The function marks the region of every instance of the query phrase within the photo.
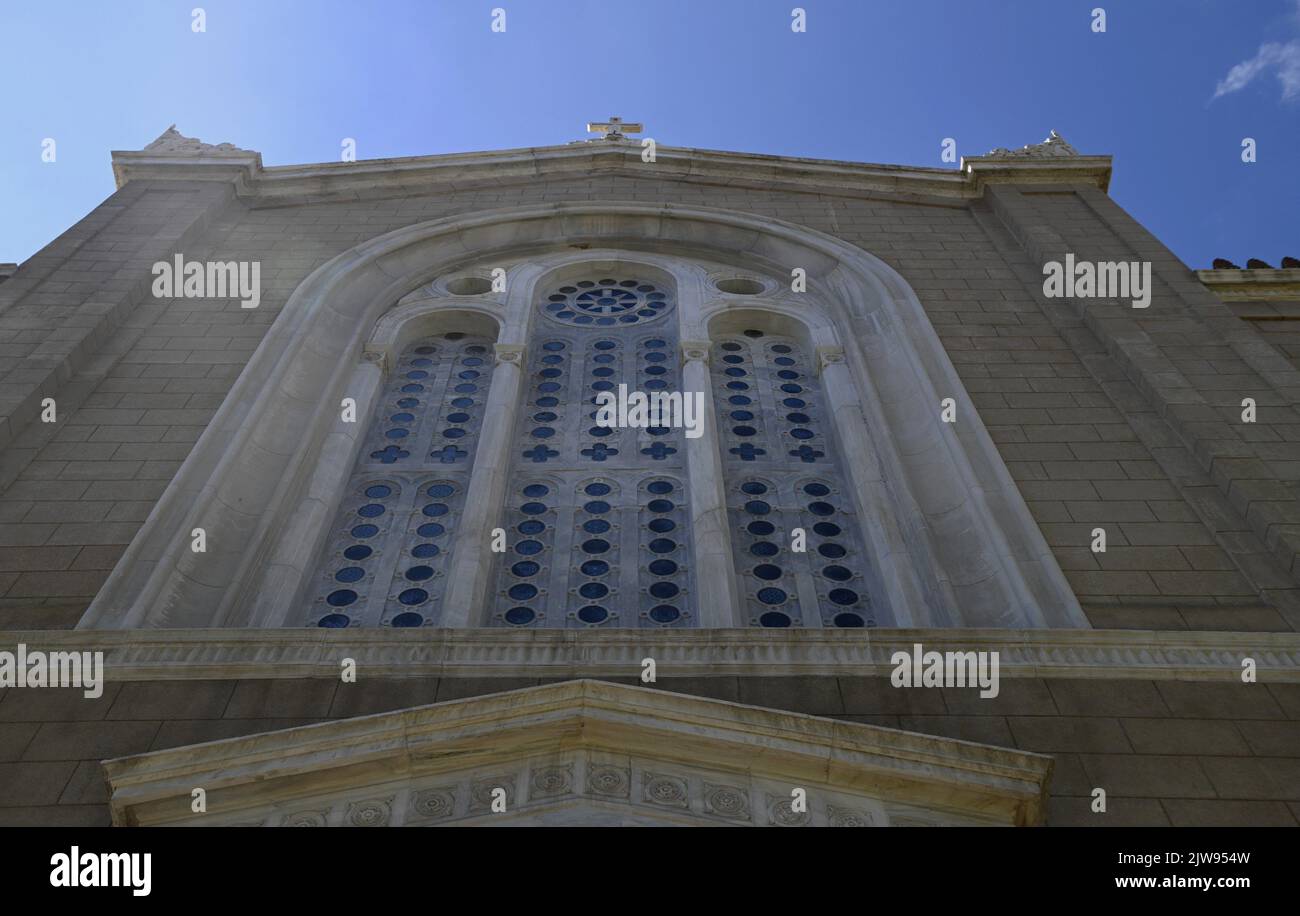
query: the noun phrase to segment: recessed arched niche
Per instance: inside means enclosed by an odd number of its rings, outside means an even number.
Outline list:
[[[437,576],[443,611],[369,614],[369,626],[515,626],[502,595],[547,567],[601,567],[572,553],[580,535],[637,529],[619,548],[637,561],[607,592],[585,586],[606,574],[553,578],[536,592],[564,590],[546,610],[547,624],[568,628],[765,626],[760,605],[784,592],[789,603],[776,602],[792,627],[927,626],[1088,626],[913,292],[897,273],[865,251],[804,227],[711,208],[603,203],[519,208],[422,223],[370,240],[317,269],[295,291],[225,402],[80,625],[84,627],[199,626],[301,626],[330,533],[352,497],[349,484],[384,418],[395,377],[414,343],[450,333],[481,338],[485,353],[454,353],[456,360],[492,358],[493,367],[439,364],[437,372],[488,375],[473,463],[461,479],[459,531]],[[709,391],[710,437],[654,442],[639,429],[604,447],[574,416],[587,412],[593,385],[621,377],[596,371],[608,365],[639,385],[656,378]],[[790,552],[791,529],[824,525],[811,557],[767,563],[740,534],[746,504],[748,483],[781,489],[778,552]],[[487,542],[489,532],[522,523],[509,515],[531,499],[546,506],[555,540],[546,564],[525,558],[514,580]],[[640,527],[653,520],[692,532],[650,577]],[[591,474],[623,493],[613,515],[580,509]],[[543,372],[566,385],[568,417],[535,397]],[[547,469],[566,422],[573,422],[574,453]],[[427,466],[401,484],[403,495],[440,485]],[[807,272],[807,293],[789,292],[771,278],[788,276],[793,265]],[[386,593],[400,603],[410,563],[393,565]],[[209,553],[195,556],[182,535],[197,526],[208,531]],[[455,407],[449,400],[427,429],[427,453]],[[954,398],[964,423],[941,424],[937,405]],[[652,602],[646,597],[660,580],[688,598]],[[458,284],[504,272],[503,290]],[[354,398],[360,422],[343,422],[338,406]],[[780,452],[783,462],[764,461],[757,449]],[[604,333],[612,347],[593,346]]]

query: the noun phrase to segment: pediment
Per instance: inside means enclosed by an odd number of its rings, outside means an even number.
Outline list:
[[[623,825],[856,826],[1032,825],[1042,822],[1052,758],[1004,748],[600,681],[572,681],[178,748],[105,762],[115,825],[266,826]],[[207,811],[196,815],[191,808],[193,787],[205,789]]]

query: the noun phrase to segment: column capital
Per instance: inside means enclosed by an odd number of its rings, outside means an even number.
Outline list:
[[[527,345],[521,344],[511,344],[495,343],[494,347],[495,359],[496,364],[505,363],[511,363],[522,366]]]
[[[680,345],[682,363],[698,360],[707,365],[710,361],[711,341],[707,340],[681,340]]]
[[[815,352],[817,360],[818,374],[821,374],[828,366],[843,363],[845,359],[845,353],[843,347],[836,345],[830,345],[826,346],[817,346]]]
[[[373,363],[378,367],[382,373],[386,373],[390,366],[389,349],[385,346],[367,345],[363,351],[361,356],[362,362]]]

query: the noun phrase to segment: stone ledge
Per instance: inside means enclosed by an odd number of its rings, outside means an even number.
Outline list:
[[[1225,301],[1246,301],[1264,299],[1300,299],[1300,269],[1203,269],[1194,271],[1195,278]]]
[[[920,642],[926,651],[999,651],[1000,673],[1006,677],[1239,681],[1242,658],[1255,658],[1261,683],[1300,683],[1300,634],[1039,629],[1030,630],[954,629],[795,630],[782,632],[748,629],[554,631],[548,630],[448,629],[251,629],[206,629],[0,631],[0,651],[20,644],[46,651],[104,651],[106,671],[115,680],[265,679],[339,676],[341,658],[351,658],[370,676],[519,677],[623,677],[640,675],[642,658],[655,658],[659,678],[738,676],[887,676],[892,669],[891,656]]]
[[[278,205],[343,199],[397,190],[404,194],[430,194],[446,188],[461,190],[477,185],[500,187],[503,182],[528,181],[566,175],[616,174],[750,187],[795,188],[822,193],[884,193],[958,202],[980,197],[987,183],[1085,183],[1107,189],[1112,169],[1110,156],[1060,156],[1048,159],[988,156],[963,159],[959,170],[791,157],[657,145],[655,163],[643,163],[639,144],[581,144],[285,166],[263,167],[259,154],[249,151],[113,151],[113,168],[118,187],[139,179],[234,181],[241,199]]]

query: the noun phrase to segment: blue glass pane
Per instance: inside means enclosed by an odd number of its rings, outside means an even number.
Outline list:
[[[507,622],[516,625],[525,625],[532,622],[536,616],[535,612],[531,609],[526,607],[514,607],[507,611],[504,616]]]
[[[331,607],[345,607],[357,601],[358,597],[357,592],[347,589],[341,589],[332,592],[327,596],[326,601]]]
[[[665,624],[674,622],[680,618],[681,614],[679,609],[671,605],[663,604],[652,608],[649,613],[649,617],[656,622]]]
[[[608,612],[605,608],[593,605],[585,607],[578,612],[579,619],[586,623],[593,624],[597,624],[602,622],[608,618]]]

